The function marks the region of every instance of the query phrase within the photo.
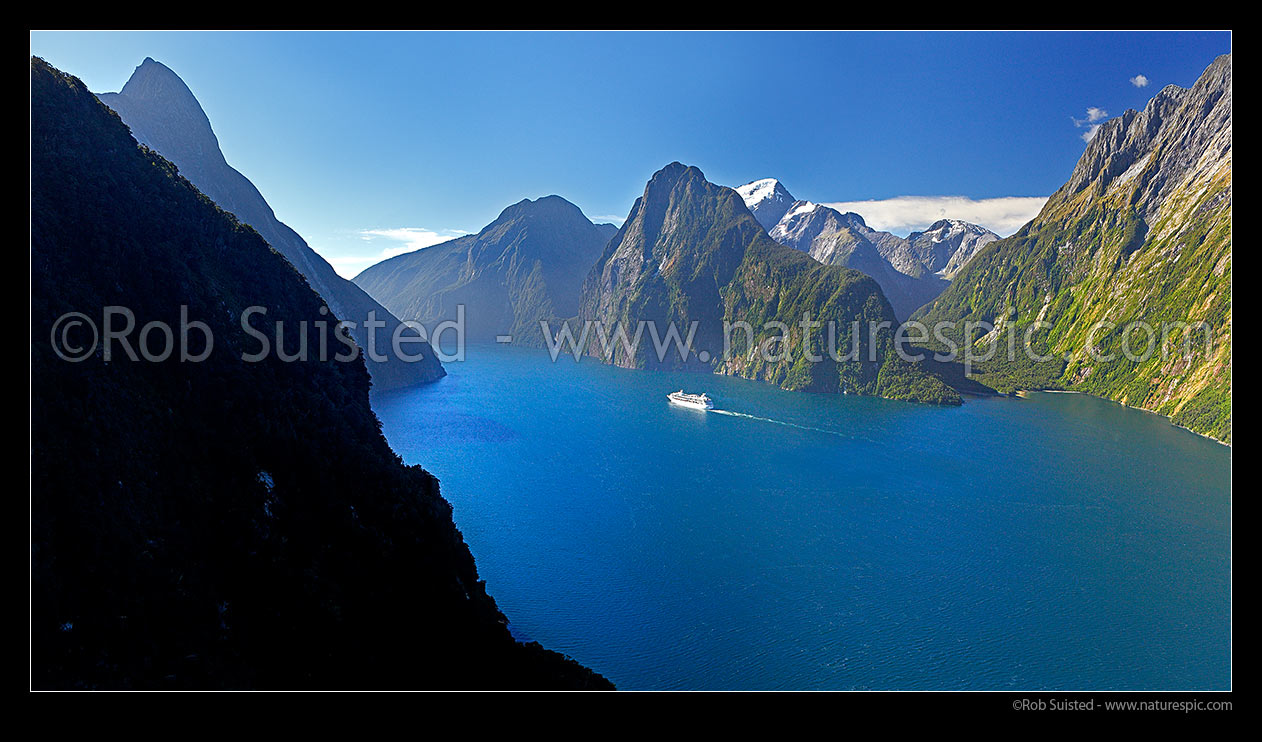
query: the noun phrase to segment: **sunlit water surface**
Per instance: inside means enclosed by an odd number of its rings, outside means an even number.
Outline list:
[[[1163,418],[1083,395],[1036,394],[1024,399],[971,399],[960,408],[941,408],[868,398],[786,392],[763,384],[717,376],[630,371],[568,358],[552,364],[546,352],[476,346],[435,385],[374,396],[374,406],[395,451],[437,475],[480,571],[516,634],[572,656],[628,689],[1205,689],[1230,687],[1230,449],[1172,426]],[[681,388],[714,396],[720,414],[677,408],[664,395]]]

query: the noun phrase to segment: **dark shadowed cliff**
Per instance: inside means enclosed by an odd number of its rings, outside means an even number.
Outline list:
[[[273,321],[289,329],[331,318],[300,273],[258,235],[194,188],[170,163],[134,141],[121,121],[76,79],[32,59],[32,475],[32,684],[39,688],[608,688],[604,678],[553,652],[514,641],[482,581],[434,478],[417,466],[405,466],[386,444],[369,404],[369,377],[363,362],[241,360],[259,345],[238,323],[246,306],[267,306],[267,321],[253,323],[274,345],[279,339]],[[70,311],[98,318],[107,304],[128,307],[138,328],[156,320],[178,328],[182,313],[212,330],[214,347],[202,362],[129,360],[120,350],[106,363],[101,347],[78,363],[59,359],[51,342],[55,319]],[[201,332],[190,332],[189,352],[206,350]],[[70,344],[90,347],[86,333],[69,333]]]
[[[176,165],[182,175],[225,210],[252,227],[294,265],[339,319],[357,323],[351,334],[361,347],[368,348],[368,332],[363,328],[370,315],[386,324],[374,332],[375,357],[365,357],[376,389],[392,389],[435,380],[446,373],[433,353],[416,344],[403,346],[404,353],[424,356],[418,361],[405,361],[395,356],[390,338],[400,321],[358,287],[342,277],[293,230],[278,220],[254,184],[227,163],[206,115],[190,89],[171,69],[147,57],[119,93],[102,93],[97,97],[118,113],[137,139]]]

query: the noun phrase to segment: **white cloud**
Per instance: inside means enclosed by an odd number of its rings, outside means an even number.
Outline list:
[[[905,236],[910,232],[924,229],[934,222],[944,218],[955,218],[981,225],[1004,237],[1013,233],[1036,215],[1046,201],[1047,197],[1003,197],[983,199],[973,199],[961,196],[900,196],[891,199],[826,203],[824,205],[841,211],[858,213],[872,228]]]
[[[625,222],[626,218],[625,216],[615,215],[598,215],[589,218],[594,223],[611,223],[616,226],[620,226]]]
[[[381,238],[403,243],[397,246],[386,248],[381,252],[381,259],[392,257],[448,241],[468,232],[461,230],[445,230],[439,232],[423,228],[403,227],[387,229],[368,229],[360,231],[360,235],[364,240],[371,241]]]
[[[362,256],[328,255],[323,251],[318,251],[340,276],[349,279],[355,276],[365,268],[384,259],[377,255]]]
[[[1095,135],[1101,124],[1101,122],[1108,118],[1108,112],[1104,109],[1092,106],[1086,109],[1086,117],[1082,119],[1071,117],[1075,127],[1080,128],[1086,127],[1086,131],[1081,134],[1081,139],[1085,142],[1090,142]]]
[[[1138,88],[1146,87],[1149,83],[1148,77],[1138,73],[1135,77],[1129,78],[1131,84]]]
[[[364,229],[354,233],[375,248],[372,252],[364,253],[358,250],[346,251],[341,247],[315,248],[342,277],[349,279],[371,266],[384,260],[444,242],[471,233],[464,230],[448,229],[438,231],[421,228],[403,227],[383,229]]]

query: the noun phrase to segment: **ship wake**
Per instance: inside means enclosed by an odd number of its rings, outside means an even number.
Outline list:
[[[837,431],[780,420],[733,411],[720,409],[711,409],[710,413],[718,414],[748,419],[776,425],[832,435],[852,440],[861,440],[861,438]]]

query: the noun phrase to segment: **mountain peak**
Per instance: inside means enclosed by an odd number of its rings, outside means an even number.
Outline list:
[[[203,109],[191,90],[173,70],[150,57],[146,57],[118,93],[100,93],[97,98],[117,112],[129,126],[137,140],[180,164],[181,160],[222,159],[217,138]]]
[[[763,178],[740,186],[735,189],[758,222],[767,230],[771,230],[797,201],[776,178]]]
[[[685,165],[677,161],[673,161],[660,169],[652,175],[646,187],[646,192],[655,188],[663,186],[671,188],[683,178],[704,178],[703,174],[697,167]]]
[[[361,347],[367,347],[368,338],[361,329],[370,312],[389,323],[391,330],[375,336],[376,350],[388,359],[379,361],[368,353],[368,367],[377,389],[400,387],[435,379],[445,374],[436,356],[427,355],[421,363],[409,363],[389,352],[390,340],[384,341],[399,321],[363,291],[339,275],[297,233],[279,220],[255,185],[226,162],[208,118],[191,90],[173,70],[147,56],[119,93],[99,93],[96,98],[117,113],[136,139],[177,166],[179,173],[222,208],[234,214],[240,222],[250,225],[300,272],[337,318],[355,323],[352,333]]]
[[[1195,173],[1209,172],[1230,165],[1232,92],[1230,55],[1222,55],[1211,63],[1191,89],[1169,84],[1151,98],[1141,111],[1130,109],[1100,127],[1081,156],[1069,181],[1051,200],[1054,205],[1089,188],[1100,194],[1112,189],[1138,190],[1128,198],[1136,205],[1144,218],[1154,218],[1166,195]]]
[[[496,219],[474,234],[467,234],[443,243],[391,257],[362,271],[353,281],[397,316],[419,321],[429,329],[466,311],[465,336],[474,342],[490,342],[503,335],[515,336],[514,343],[543,347],[545,340],[538,321],[572,317],[577,313],[581,284],[616,229],[593,224],[576,205],[555,194],[533,199],[524,199],[505,208]]]
[[[979,251],[988,244],[998,239],[998,235],[986,228],[960,219],[944,218],[936,221],[923,231],[915,231],[908,235],[907,240],[913,251],[927,269],[949,280]]]
[[[763,198],[769,197],[778,192],[788,193],[782,184],[776,178],[765,178],[750,182],[735,189],[742,194],[742,197],[751,198],[759,200]]]
[[[803,316],[866,320],[893,325],[897,317],[876,281],[856,270],[821,264],[804,252],[775,242],[759,224],[738,190],[706,181],[698,169],[672,165],[657,173],[584,281],[577,317],[580,322],[598,321],[606,328],[637,326],[640,322],[689,327],[688,353],[650,355],[643,346],[587,344],[582,351],[622,367],[706,370],[771,382],[790,389],[888,395],[947,404],[959,403],[957,395],[913,365],[885,366],[895,354],[871,354],[867,361],[844,361],[791,368],[783,359],[758,361],[754,357],[755,338],[732,354],[723,329],[732,318],[750,322],[752,327],[768,327],[768,322],[799,321]],[[774,195],[753,205],[774,205],[782,212],[795,201],[775,180],[757,185]],[[798,201],[803,220],[828,209]],[[805,347],[818,342],[803,335],[789,340]],[[905,387],[892,381],[903,374],[911,382]],[[786,358],[802,354],[789,349]]]
[[[533,200],[526,198],[505,208],[499,215],[486,229],[512,221],[540,218],[547,219],[561,219],[569,221],[580,220],[584,222],[589,222],[578,206],[558,195],[552,194]]]
[[[150,57],[146,57],[133,73],[118,95],[140,100],[152,100],[165,98],[183,99],[200,109],[200,107],[191,91],[181,78],[170,68]]]
[[[932,223],[924,230],[912,234],[928,234],[943,231],[958,231],[975,233],[979,234],[994,233],[988,229],[979,225],[961,219],[949,218],[942,218]]]
[[[852,226],[867,229],[868,227],[864,218],[859,214],[855,212],[845,212],[841,214],[842,219],[849,223]]]

